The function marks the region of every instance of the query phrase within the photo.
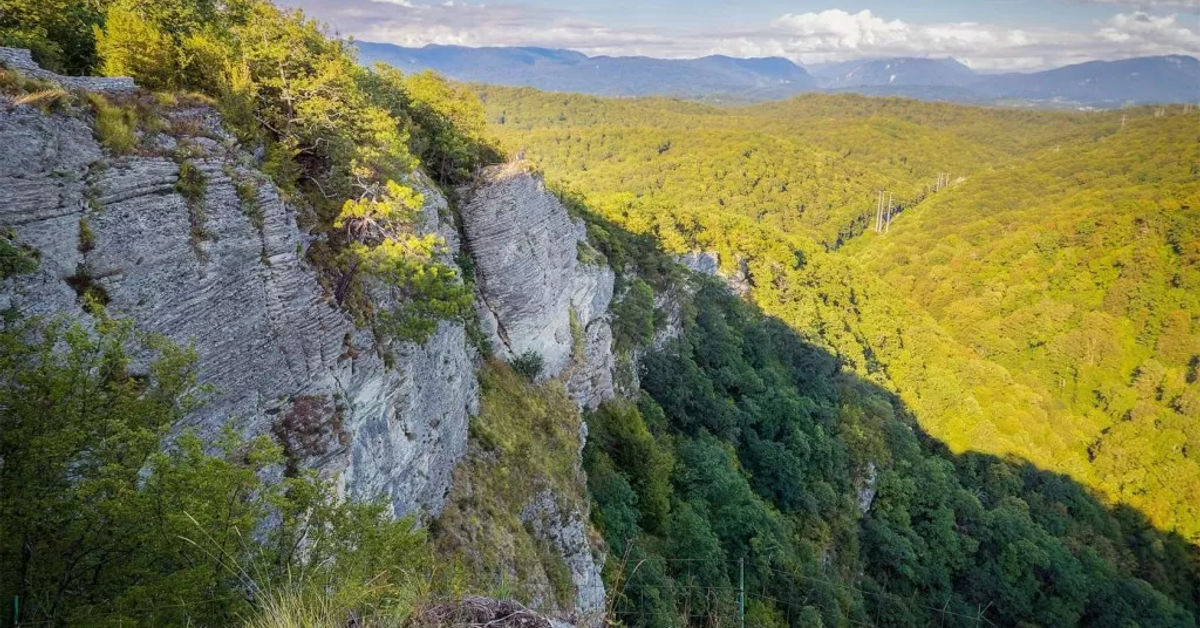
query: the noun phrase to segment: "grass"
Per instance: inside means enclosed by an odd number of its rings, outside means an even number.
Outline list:
[[[137,144],[136,130],[138,117],[136,111],[132,108],[114,104],[101,94],[89,93],[87,99],[93,110],[95,116],[94,129],[97,139],[103,146],[116,155],[122,155],[130,153]]]
[[[34,271],[38,266],[37,250],[16,241],[16,233],[10,228],[0,226],[0,280]]]
[[[574,592],[569,570],[554,548],[537,536],[523,513],[542,493],[553,493],[561,510],[582,509],[586,504],[586,490],[576,459],[581,418],[576,405],[558,380],[536,385],[499,360],[493,360],[478,374],[483,389],[481,410],[471,423],[471,441],[468,456],[456,471],[450,499],[442,515],[435,538],[442,554],[460,556],[469,575],[471,588],[525,601],[541,595],[556,601],[560,608],[569,608]]]
[[[233,182],[234,187],[242,212],[256,229],[261,233],[265,224],[265,216],[258,200],[259,183],[251,176],[239,173],[229,167],[226,173]]]
[[[86,217],[81,217],[79,221],[79,236],[78,249],[80,253],[86,253],[92,251],[95,246],[95,233],[91,228],[89,222]]]
[[[17,105],[28,105],[37,107],[46,113],[64,111],[73,101],[71,94],[60,88],[50,88],[27,93],[17,97],[12,101]]]
[[[204,253],[200,246],[202,241],[215,239],[215,235],[205,225],[207,218],[204,211],[203,202],[207,187],[207,178],[201,170],[189,159],[181,158],[178,177],[175,187],[177,192],[184,198],[188,209],[189,216],[191,244],[198,257],[203,261]]]

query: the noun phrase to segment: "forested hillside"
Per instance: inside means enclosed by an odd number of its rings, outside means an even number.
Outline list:
[[[1196,367],[1200,351],[1196,296],[1200,187],[1200,119],[1180,108],[1085,114],[1017,112],[848,96],[813,96],[753,107],[721,109],[662,100],[620,101],[481,87],[491,124],[510,149],[522,148],[593,211],[629,229],[651,235],[672,252],[717,251],[725,274],[749,280],[751,298],[806,339],[827,347],[855,372],[899,394],[921,427],[956,452],[975,451],[1027,460],[1045,471],[1062,473],[1094,490],[1109,504],[1128,503],[1161,528],[1200,540],[1200,515],[1194,510],[1200,480]],[[873,233],[877,190],[891,191],[896,213],[886,233]],[[938,173],[950,172],[950,184],[937,191]]]
[[[992,110],[848,96],[813,96],[741,109],[662,100],[615,100],[476,86],[476,93],[432,75],[358,66],[351,47],[303,16],[260,0],[15,0],[0,11],[0,44],[31,48],[40,62],[61,72],[132,76],[139,86],[100,94],[0,66],[0,119],[17,155],[0,159],[14,208],[0,213],[0,274],[6,307],[0,320],[0,590],[14,604],[2,625],[431,627],[463,624],[463,595],[478,592],[551,611],[582,626],[729,626],[745,613],[745,626],[963,625],[1195,627],[1200,613],[1200,512],[1196,512],[1200,349],[1197,119],[1174,110],[1081,114]],[[135,318],[187,287],[152,285],[116,306],[142,266],[168,266],[266,292],[268,321],[239,337],[236,323],[255,314],[251,297],[180,344],[134,326]],[[246,356],[296,342],[281,373],[301,380],[333,363],[337,387],[324,398],[266,385],[248,392],[254,416],[222,416],[216,431],[191,420],[220,393],[201,379],[203,353],[225,339],[238,346],[214,361],[235,374]],[[432,474],[406,458],[448,450],[449,431],[411,436],[409,419],[431,408],[429,432],[459,419],[462,452],[446,465],[440,513],[425,512],[383,476]],[[113,262],[103,277],[90,262],[115,239],[158,242],[160,223],[177,226],[163,249]],[[734,289],[674,262],[685,252],[714,252]],[[243,231],[249,244],[229,266],[205,265]],[[549,626],[548,620],[518,611],[474,624]],[[26,281],[51,286],[66,303],[24,300]],[[513,350],[512,335],[531,329],[538,341],[556,354]],[[878,190],[895,200],[886,233],[876,232]],[[575,395],[576,378],[606,380],[595,403]],[[458,379],[474,400],[444,399],[447,379]],[[308,288],[315,294],[300,320],[284,316]],[[200,288],[178,310],[217,308]],[[325,471],[339,454],[378,463]],[[189,311],[149,317],[171,332]],[[530,161],[483,168],[505,157],[501,147]],[[450,225],[448,238],[424,230],[425,221]],[[561,202],[529,171],[542,167]],[[67,233],[36,250],[29,239]],[[328,335],[308,346],[289,334]]]

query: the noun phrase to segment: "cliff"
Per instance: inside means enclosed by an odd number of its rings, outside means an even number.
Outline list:
[[[466,244],[475,260],[480,318],[499,356],[511,359],[533,352],[543,360],[543,377],[564,376],[574,397],[589,409],[614,396],[612,376],[613,367],[612,334],[608,311],[613,298],[614,274],[608,267],[589,258],[584,221],[571,218],[557,198],[545,188],[544,181],[517,163],[486,168],[476,183],[463,189],[462,221]]]
[[[395,514],[437,517],[445,507],[455,471],[468,451],[469,424],[479,411],[481,394],[477,373],[483,363],[460,321],[443,321],[425,343],[383,341],[340,308],[322,285],[306,253],[316,238],[297,226],[297,211],[263,173],[257,158],[227,133],[214,109],[194,102],[157,107],[162,122],[139,131],[136,150],[120,156],[105,148],[90,108],[72,104],[57,111],[0,101],[0,196],[0,225],[11,228],[16,241],[37,251],[36,271],[2,280],[0,310],[16,309],[28,315],[61,315],[90,320],[86,300],[99,301],[110,315],[131,320],[140,331],[159,333],[196,350],[200,383],[212,387],[206,404],[179,424],[213,440],[230,423],[250,434],[270,434],[282,444],[291,461],[334,479],[347,499],[386,499]],[[613,282],[612,271],[575,260],[584,233],[534,174],[489,172],[472,186],[460,220],[479,280],[479,305],[501,358],[536,350],[546,359],[543,377],[565,380],[577,404],[591,407],[612,395],[611,330],[606,322]],[[605,600],[597,558],[588,537],[586,488],[578,481],[561,485],[579,495],[540,494],[516,506],[540,521],[526,532],[569,566],[577,602],[552,608],[562,616],[595,614]],[[438,233],[455,253],[460,241],[445,194],[419,171],[409,180],[426,198],[420,231]],[[23,65],[29,57],[6,48],[0,62],[69,89],[112,89],[132,99],[145,98],[124,81],[92,85]],[[579,422],[568,452],[578,473]]]

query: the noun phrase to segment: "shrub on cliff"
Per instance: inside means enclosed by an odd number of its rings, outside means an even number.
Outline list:
[[[157,338],[139,336],[129,325],[101,318],[93,334],[76,325],[32,320],[5,323],[0,330],[0,520],[0,593],[19,602],[20,623],[58,625],[231,625],[287,591],[320,592],[345,609],[393,615],[406,613],[435,583],[430,545],[409,520],[392,521],[382,505],[337,503],[331,486],[308,474],[267,483],[261,470],[281,467],[281,449],[264,437],[246,441],[229,427],[210,445],[187,433],[164,451],[160,449],[168,427],[197,405],[204,390],[196,387],[193,353]],[[145,373],[131,372],[130,346],[152,357]]]

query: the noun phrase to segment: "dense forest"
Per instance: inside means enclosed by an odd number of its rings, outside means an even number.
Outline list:
[[[293,465],[278,442],[229,433],[217,444],[179,433],[162,449],[174,423],[204,402],[192,352],[107,315],[101,293],[81,291],[93,325],[6,312],[0,326],[0,592],[22,599],[22,625],[348,625],[411,626],[422,601],[469,592],[523,596],[522,582],[494,585],[490,576],[548,560],[521,540],[528,477],[588,489],[594,526],[604,541],[611,622],[627,626],[722,626],[734,620],[743,588],[747,626],[952,625],[1195,626],[1200,613],[1197,441],[1200,383],[1197,123],[1176,111],[1078,114],[983,109],[851,96],[810,96],[743,109],[663,100],[618,101],[477,86],[476,93],[433,76],[359,67],[348,47],[302,16],[259,0],[11,0],[0,14],[0,44],[30,47],[44,65],[66,72],[131,75],[148,91],[126,99],[68,93],[0,68],[0,90],[7,99],[89,119],[111,156],[146,150],[165,108],[200,104],[217,109],[239,141],[262,146],[261,166],[299,209],[299,221],[317,240],[307,255],[338,304],[381,336],[420,342],[442,318],[472,319],[472,281],[447,263],[440,243],[414,232],[417,169],[449,189],[507,150],[525,150],[587,226],[595,260],[617,272],[614,339],[630,394],[582,415],[558,381],[537,382],[537,360],[492,360],[481,341],[481,409],[471,424],[471,453],[456,473],[471,490],[426,527],[389,517],[382,505],[341,501],[332,483]],[[673,264],[673,255],[711,250],[749,297]],[[0,232],[0,279],[32,270],[38,257]],[[878,189],[891,191],[896,213],[885,234],[872,230]],[[377,310],[365,294],[372,281],[394,289],[394,307]],[[192,198],[203,189],[181,153],[179,193]],[[571,598],[563,573],[547,570],[555,595]],[[150,362],[146,373],[130,373],[134,353]],[[578,467],[579,423],[590,433]]]
[[[660,100],[613,100],[489,87],[481,89],[491,123],[509,148],[523,148],[561,185],[600,215],[636,233],[652,234],[670,252],[714,251],[726,274],[749,279],[751,299],[809,340],[828,348],[861,375],[900,394],[924,429],[954,450],[1018,456],[1047,470],[1065,473],[1115,502],[1129,503],[1161,527],[1200,540],[1197,407],[1200,330],[1196,322],[1200,185],[1199,119],[1180,108],[1099,113],[1011,111],[850,96],[810,96],[753,107],[719,108]],[[893,218],[886,234],[873,231],[878,190],[893,198]]]
[[[972,452],[957,455],[923,432],[913,413],[895,393],[853,373],[841,359],[734,296],[720,281],[703,279],[678,313],[683,334],[648,351],[642,362],[640,399],[608,404],[589,417],[590,435],[585,460],[597,521],[611,549],[609,576],[616,590],[615,617],[633,626],[672,626],[734,619],[740,578],[747,590],[747,625],[1068,625],[1194,626],[1198,605],[1195,547],[1177,534],[1160,532],[1133,507],[1107,505],[1069,476],[1043,470],[1028,462]],[[638,299],[634,286],[649,277],[655,291],[679,289],[679,278],[664,280],[660,259],[642,254],[646,241],[597,220],[593,227],[612,236],[603,252],[624,262],[630,284],[626,299]],[[631,307],[620,319],[624,337],[647,339],[653,324]]]

